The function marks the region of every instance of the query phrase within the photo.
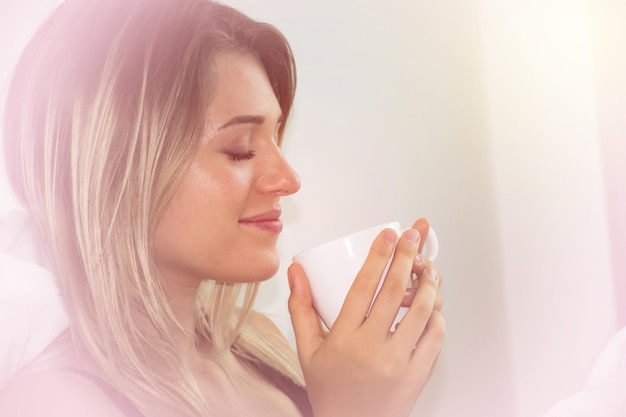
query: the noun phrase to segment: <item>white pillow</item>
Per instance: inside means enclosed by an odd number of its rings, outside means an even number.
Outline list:
[[[69,325],[54,277],[49,268],[35,225],[26,213],[19,211],[10,212],[5,218],[0,217],[0,389],[21,369],[27,365],[34,359]]]

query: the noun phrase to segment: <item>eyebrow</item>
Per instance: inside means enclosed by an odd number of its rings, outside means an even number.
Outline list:
[[[240,124],[252,124],[261,125],[265,122],[266,118],[264,116],[256,115],[239,115],[230,119],[225,123],[218,128],[218,131],[224,130],[230,126]],[[281,114],[278,123],[281,123],[283,118]]]

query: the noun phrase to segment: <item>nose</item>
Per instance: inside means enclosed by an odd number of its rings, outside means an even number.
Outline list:
[[[287,196],[295,193],[300,189],[301,185],[300,178],[296,172],[287,161],[278,147],[275,145],[271,152],[272,156],[268,159],[265,172],[259,178],[257,184],[259,191],[268,194],[272,194],[280,196]]]

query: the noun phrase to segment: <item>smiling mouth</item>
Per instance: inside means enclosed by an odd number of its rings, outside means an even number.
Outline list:
[[[282,231],[283,225],[282,221],[279,218],[274,220],[250,221],[240,221],[239,223],[246,226],[273,233],[279,233]]]
[[[280,209],[274,209],[265,213],[246,218],[239,220],[240,224],[261,230],[273,233],[278,233],[282,232],[283,224],[280,218],[281,213]]]

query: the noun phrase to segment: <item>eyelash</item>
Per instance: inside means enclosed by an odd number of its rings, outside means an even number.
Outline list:
[[[241,153],[229,153],[227,154],[230,160],[237,162],[242,161],[250,160],[255,157],[256,153],[255,151],[247,151],[249,152]]]

